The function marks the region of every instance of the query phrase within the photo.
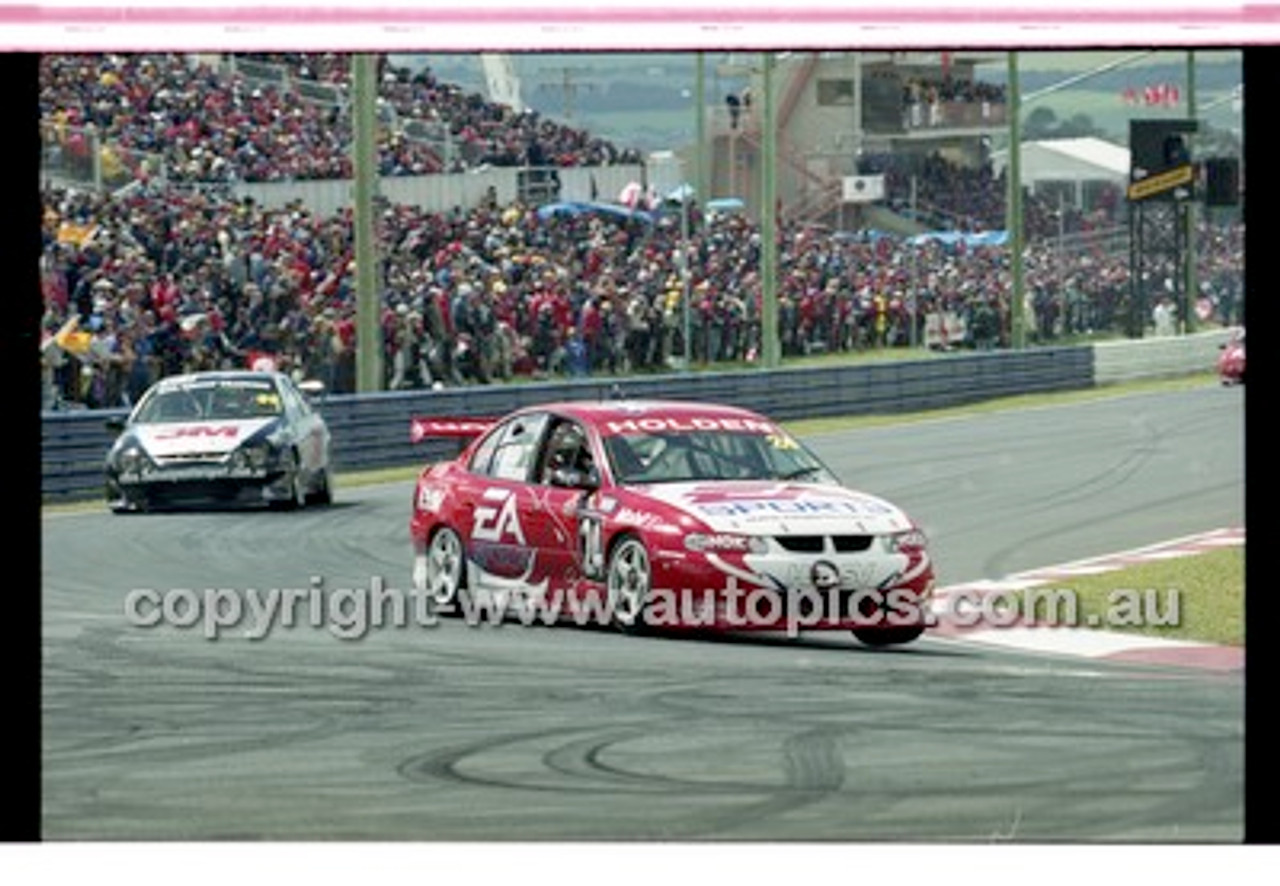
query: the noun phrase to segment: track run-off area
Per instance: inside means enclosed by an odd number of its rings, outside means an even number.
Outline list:
[[[613,840],[1238,842],[1244,835],[1244,673],[1102,659],[966,642],[963,636],[929,634],[909,646],[873,650],[847,635],[640,637],[581,627],[470,627],[458,621],[373,628],[352,639],[304,621],[253,639],[235,628],[209,640],[198,627],[137,627],[126,618],[126,600],[135,590],[409,587],[411,480],[338,489],[333,507],[296,512],[210,511],[114,516],[97,507],[42,517],[42,827],[45,840]],[[1244,392],[1207,383],[1201,386],[801,435],[845,482],[902,505],[928,533],[941,585],[961,586],[1245,524]]]

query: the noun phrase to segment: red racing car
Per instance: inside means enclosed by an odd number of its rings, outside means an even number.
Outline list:
[[[688,402],[572,401],[526,408],[498,420],[424,418],[413,420],[413,439],[435,436],[473,437],[456,459],[427,466],[417,481],[410,526],[414,585],[439,610],[463,615],[503,608],[503,617],[610,624],[632,632],[649,629],[784,630],[792,637],[804,630],[850,630],[867,645],[901,644],[918,638],[928,624],[934,573],[923,532],[901,509],[878,497],[845,488],[817,457],[773,421],[741,408]]]
[[[1243,384],[1245,380],[1245,332],[1243,328],[1234,330],[1229,340],[1222,345],[1217,364],[1217,369],[1220,381],[1223,385],[1238,384]]]

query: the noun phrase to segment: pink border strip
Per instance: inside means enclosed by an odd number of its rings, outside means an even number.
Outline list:
[[[1021,7],[865,7],[755,8],[747,6],[594,7],[580,6],[435,8],[425,7],[263,6],[43,6],[25,5],[0,5],[0,24],[58,26],[83,25],[317,25],[398,25],[563,24],[772,25],[867,25],[977,23],[988,25],[1103,25],[1115,24],[1211,26],[1270,25],[1280,24],[1280,4],[1250,4],[1171,8],[1163,6],[1058,9],[1032,5]]]

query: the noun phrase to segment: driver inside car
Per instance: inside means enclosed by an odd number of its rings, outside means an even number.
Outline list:
[[[543,470],[542,483],[552,483],[556,471],[570,470],[585,476],[591,469],[593,461],[585,439],[579,428],[574,425],[566,423],[556,428],[548,448],[548,456]]]

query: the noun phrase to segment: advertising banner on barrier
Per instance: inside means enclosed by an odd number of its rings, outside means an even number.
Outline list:
[[[938,349],[945,349],[963,344],[967,335],[967,326],[964,318],[954,312],[941,313],[935,312],[926,315],[925,332],[925,342],[927,347]]]

